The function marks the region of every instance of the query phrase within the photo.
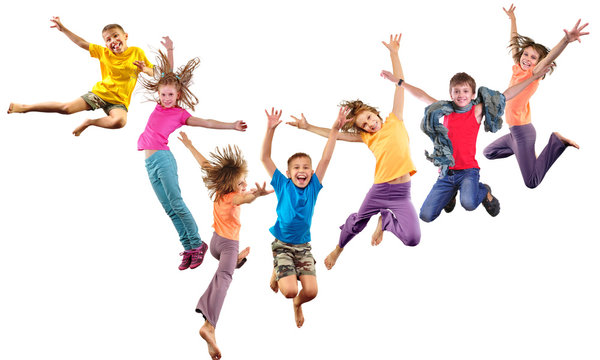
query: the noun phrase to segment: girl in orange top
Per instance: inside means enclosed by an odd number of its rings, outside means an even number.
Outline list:
[[[575,142],[562,136],[557,131],[552,134],[547,145],[537,158],[535,152],[536,131],[531,122],[529,100],[536,91],[540,80],[536,80],[506,104],[506,120],[510,127],[510,133],[496,140],[484,149],[484,155],[489,159],[496,159],[508,157],[514,154],[517,160],[526,186],[530,188],[535,188],[540,184],[549,169],[559,156],[563,153],[567,146],[579,147]],[[515,8],[512,4],[509,10],[504,9],[511,21],[511,39],[510,46],[515,64],[512,69],[511,86],[529,78],[541,71],[546,66],[553,63],[568,44],[576,40],[580,42],[580,37],[590,33],[581,31],[589,24],[580,25],[580,19],[570,31],[564,30],[565,35],[555,47],[551,50],[527,37],[521,36],[517,33],[516,20],[514,12]]]
[[[221,150],[217,149],[208,160],[199,152],[195,148],[184,132],[180,132],[180,140],[192,153],[202,168],[204,174],[203,180],[209,192],[209,196],[214,199],[214,233],[210,243],[210,250],[212,255],[219,260],[219,265],[213,278],[197,304],[196,311],[204,316],[205,322],[199,332],[201,336],[207,343],[209,353],[212,359],[221,359],[221,353],[216,343],[215,329],[224,300],[231,281],[234,270],[244,264],[250,248],[246,248],[238,254],[239,244],[240,216],[240,205],[250,203],[259,197],[274,192],[266,189],[266,182],[262,187],[257,183],[255,189],[246,192],[247,163],[237,146],[229,146]]]
[[[365,143],[375,156],[376,164],[374,184],[367,194],[358,212],[350,215],[342,226],[338,244],[325,260],[326,269],[331,269],[349,241],[364,229],[371,217],[380,214],[377,227],[372,237],[371,245],[381,244],[384,230],[392,232],[407,246],[416,246],[420,241],[421,233],[418,218],[410,197],[411,177],[416,171],[410,155],[409,138],[403,121],[404,89],[396,85],[392,111],[384,122],[376,108],[368,105],[359,100],[342,102],[342,106],[349,108],[351,112],[346,116],[350,120],[338,135],[338,140]],[[390,36],[389,43],[382,41],[390,53],[394,75],[400,78],[404,77],[398,53],[401,34]],[[310,125],[303,116],[287,124],[327,137],[330,129]]]

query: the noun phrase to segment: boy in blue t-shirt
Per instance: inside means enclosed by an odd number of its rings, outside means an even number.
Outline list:
[[[275,191],[278,201],[277,210],[277,221],[270,231],[275,237],[272,247],[274,258],[274,269],[270,285],[274,292],[280,291],[287,298],[292,298],[296,325],[302,327],[304,320],[301,305],[315,298],[317,294],[317,287],[315,267],[315,261],[310,251],[310,228],[317,196],[322,187],[321,183],[332,156],[339,130],[347,120],[348,109],[342,107],[329,133],[328,140],[317,168],[313,171],[311,159],[306,153],[297,153],[288,158],[288,168],[285,176],[277,169],[271,158],[271,147],[275,129],[281,122],[281,110],[276,111],[272,108],[271,113],[265,110],[268,118],[268,124],[261,155],[261,159],[267,171],[272,178],[271,183]],[[298,279],[302,285],[302,289],[298,291]]]

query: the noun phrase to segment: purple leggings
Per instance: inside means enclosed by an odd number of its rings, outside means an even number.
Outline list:
[[[220,262],[215,274],[205,292],[199,300],[196,308],[196,312],[202,313],[209,323],[216,327],[226,294],[232,280],[232,276],[237,264],[239,241],[227,239],[214,233],[210,243],[210,253]]]
[[[536,131],[532,124],[529,124],[510,127],[510,133],[501,137],[489,145],[484,150],[484,154],[487,159],[498,159],[508,157],[514,154],[519,165],[525,185],[529,188],[535,188],[541,183],[545,175],[552,165],[565,150],[566,146],[553,132],[548,143],[544,149],[536,159],[535,151]]]
[[[342,248],[355,236],[363,230],[372,216],[381,213],[382,219],[382,229],[394,233],[406,246],[416,246],[420,241],[421,233],[418,218],[414,207],[411,202],[410,194],[411,182],[392,184],[386,183],[374,184],[367,194],[358,212],[350,215],[347,219],[344,225],[340,226],[341,232],[339,242],[339,246]]]

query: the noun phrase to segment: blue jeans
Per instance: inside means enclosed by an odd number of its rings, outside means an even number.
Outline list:
[[[475,168],[460,170],[449,170],[447,175],[442,178],[437,180],[420,209],[420,218],[426,222],[430,222],[436,219],[440,214],[442,210],[455,195],[458,190],[460,190],[460,203],[466,210],[471,211],[476,209],[486,196],[488,191],[483,184],[479,182],[479,169]]]
[[[161,204],[168,215],[171,219],[179,235],[182,244],[185,250],[190,250],[199,247],[202,243],[195,220],[182,199],[178,182],[177,167],[175,159],[169,150],[159,150],[145,160],[145,164],[151,184]]]

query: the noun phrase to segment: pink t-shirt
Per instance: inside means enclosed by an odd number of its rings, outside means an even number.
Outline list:
[[[169,150],[168,143],[168,138],[170,134],[180,127],[186,124],[187,119],[192,115],[186,110],[179,107],[165,108],[158,104],[150,116],[145,129],[138,139],[138,150]]]
[[[474,112],[476,106],[472,106],[471,110],[464,113],[452,113],[444,117],[444,125],[448,130],[448,137],[452,143],[453,151],[453,156],[455,160],[455,166],[449,168],[453,170],[460,170],[474,168],[479,168],[478,164],[475,158],[477,137],[480,125],[475,117]]]

